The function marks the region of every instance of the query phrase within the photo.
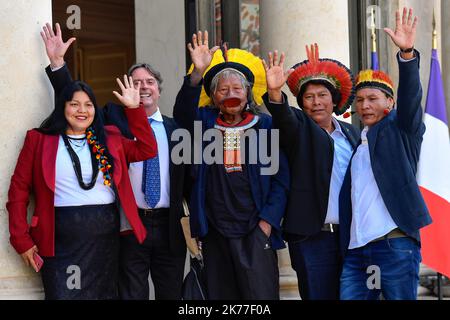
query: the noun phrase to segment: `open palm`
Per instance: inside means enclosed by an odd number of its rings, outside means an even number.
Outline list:
[[[279,52],[275,51],[273,57],[271,51],[268,55],[268,65],[263,59],[263,63],[266,71],[266,75],[267,87],[268,91],[273,90],[279,90],[283,87],[287,80],[289,76],[293,71],[292,68],[286,72],[284,70],[284,65],[285,55],[286,54],[282,53],[279,61],[278,60],[278,53]]]
[[[193,63],[196,69],[203,72],[209,67],[213,58],[214,53],[220,48],[216,46],[211,49],[210,50],[208,42],[208,33],[206,30],[204,34],[200,30],[198,33],[193,35],[192,39],[192,43],[188,43],[188,49]]]
[[[64,61],[64,56],[66,52],[70,46],[77,38],[71,38],[65,42],[62,39],[62,34],[60,26],[57,22],[56,25],[56,35],[54,32],[50,24],[48,23],[43,27],[43,31],[41,32],[41,36],[44,42],[46,49],[47,55],[52,63],[52,64],[57,63]]]
[[[388,28],[384,28],[385,32],[389,35],[396,46],[403,50],[408,49],[413,47],[415,42],[418,18],[413,16],[413,10],[409,8],[409,14],[407,8],[404,8],[402,18],[400,18],[400,14],[397,10],[396,15],[396,25],[395,32]]]
[[[124,83],[118,77],[116,80],[123,94],[119,94],[117,91],[113,91],[113,93],[123,105],[129,108],[135,108],[139,107],[140,99],[140,95],[139,91],[140,87],[140,81],[136,88],[134,86],[132,77],[128,77],[127,75],[124,75]]]

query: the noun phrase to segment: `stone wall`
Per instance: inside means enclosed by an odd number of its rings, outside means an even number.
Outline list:
[[[26,131],[40,124],[53,108],[53,92],[44,72],[44,68],[48,63],[42,41],[39,32],[45,22],[51,22],[52,17],[51,0],[30,1],[24,0],[16,1],[2,1],[2,9],[0,13],[0,42],[3,49],[0,58],[0,71],[2,76],[0,80],[0,132],[2,137],[1,142],[0,165],[0,299],[38,299],[43,297],[41,280],[30,268],[26,267],[21,258],[9,244],[8,218],[5,206],[11,176],[16,163],[18,154],[22,147]]]

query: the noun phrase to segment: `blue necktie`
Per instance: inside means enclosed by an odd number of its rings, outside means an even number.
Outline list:
[[[160,175],[159,158],[158,153],[155,157],[144,161],[143,170],[142,190],[145,195],[145,199],[150,208],[154,208],[160,200]],[[155,120],[149,118],[150,125]]]

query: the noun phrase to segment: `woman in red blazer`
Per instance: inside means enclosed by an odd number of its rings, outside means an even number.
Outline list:
[[[146,236],[146,230],[139,218],[128,174],[127,163],[141,161],[155,156],[157,151],[156,142],[143,108],[139,103],[139,88],[133,88],[132,79],[124,76],[124,83],[117,79],[123,94],[113,92],[126,108],[126,113],[135,141],[124,138],[116,127],[104,125],[93,94],[89,86],[82,82],[76,81],[67,86],[58,98],[55,110],[42,124],[40,128],[28,131],[13,174],[8,195],[7,209],[9,214],[10,241],[15,250],[22,256],[26,264],[32,266],[38,273],[40,266],[40,256],[43,257],[42,275],[46,299],[117,299],[118,242],[120,225],[119,212],[120,206],[138,241],[142,243]],[[26,220],[30,193],[34,193],[35,207],[30,225]]]

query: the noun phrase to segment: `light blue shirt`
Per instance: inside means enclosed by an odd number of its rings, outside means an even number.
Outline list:
[[[362,143],[358,148],[352,160],[351,167],[351,186],[352,216],[349,249],[353,249],[361,247],[376,239],[385,235],[398,227],[392,219],[385,205],[376,182],[372,169],[367,136],[368,127],[365,127],[361,134]]]
[[[334,143],[334,149],[333,164],[331,176],[327,213],[325,221],[326,224],[339,224],[339,195],[346,172],[353,152],[352,146],[343,132],[339,123],[334,117],[332,119],[335,129],[330,135]]]
[[[163,118],[159,108],[150,118],[154,120],[151,125],[157,142],[160,171],[160,200],[154,208],[170,208],[170,180],[169,167],[170,159],[169,146],[166,131],[163,122]],[[131,163],[129,169],[129,174],[136,202],[139,208],[148,209],[150,208],[146,202],[144,193],[142,191],[143,162],[138,162],[134,163]]]

